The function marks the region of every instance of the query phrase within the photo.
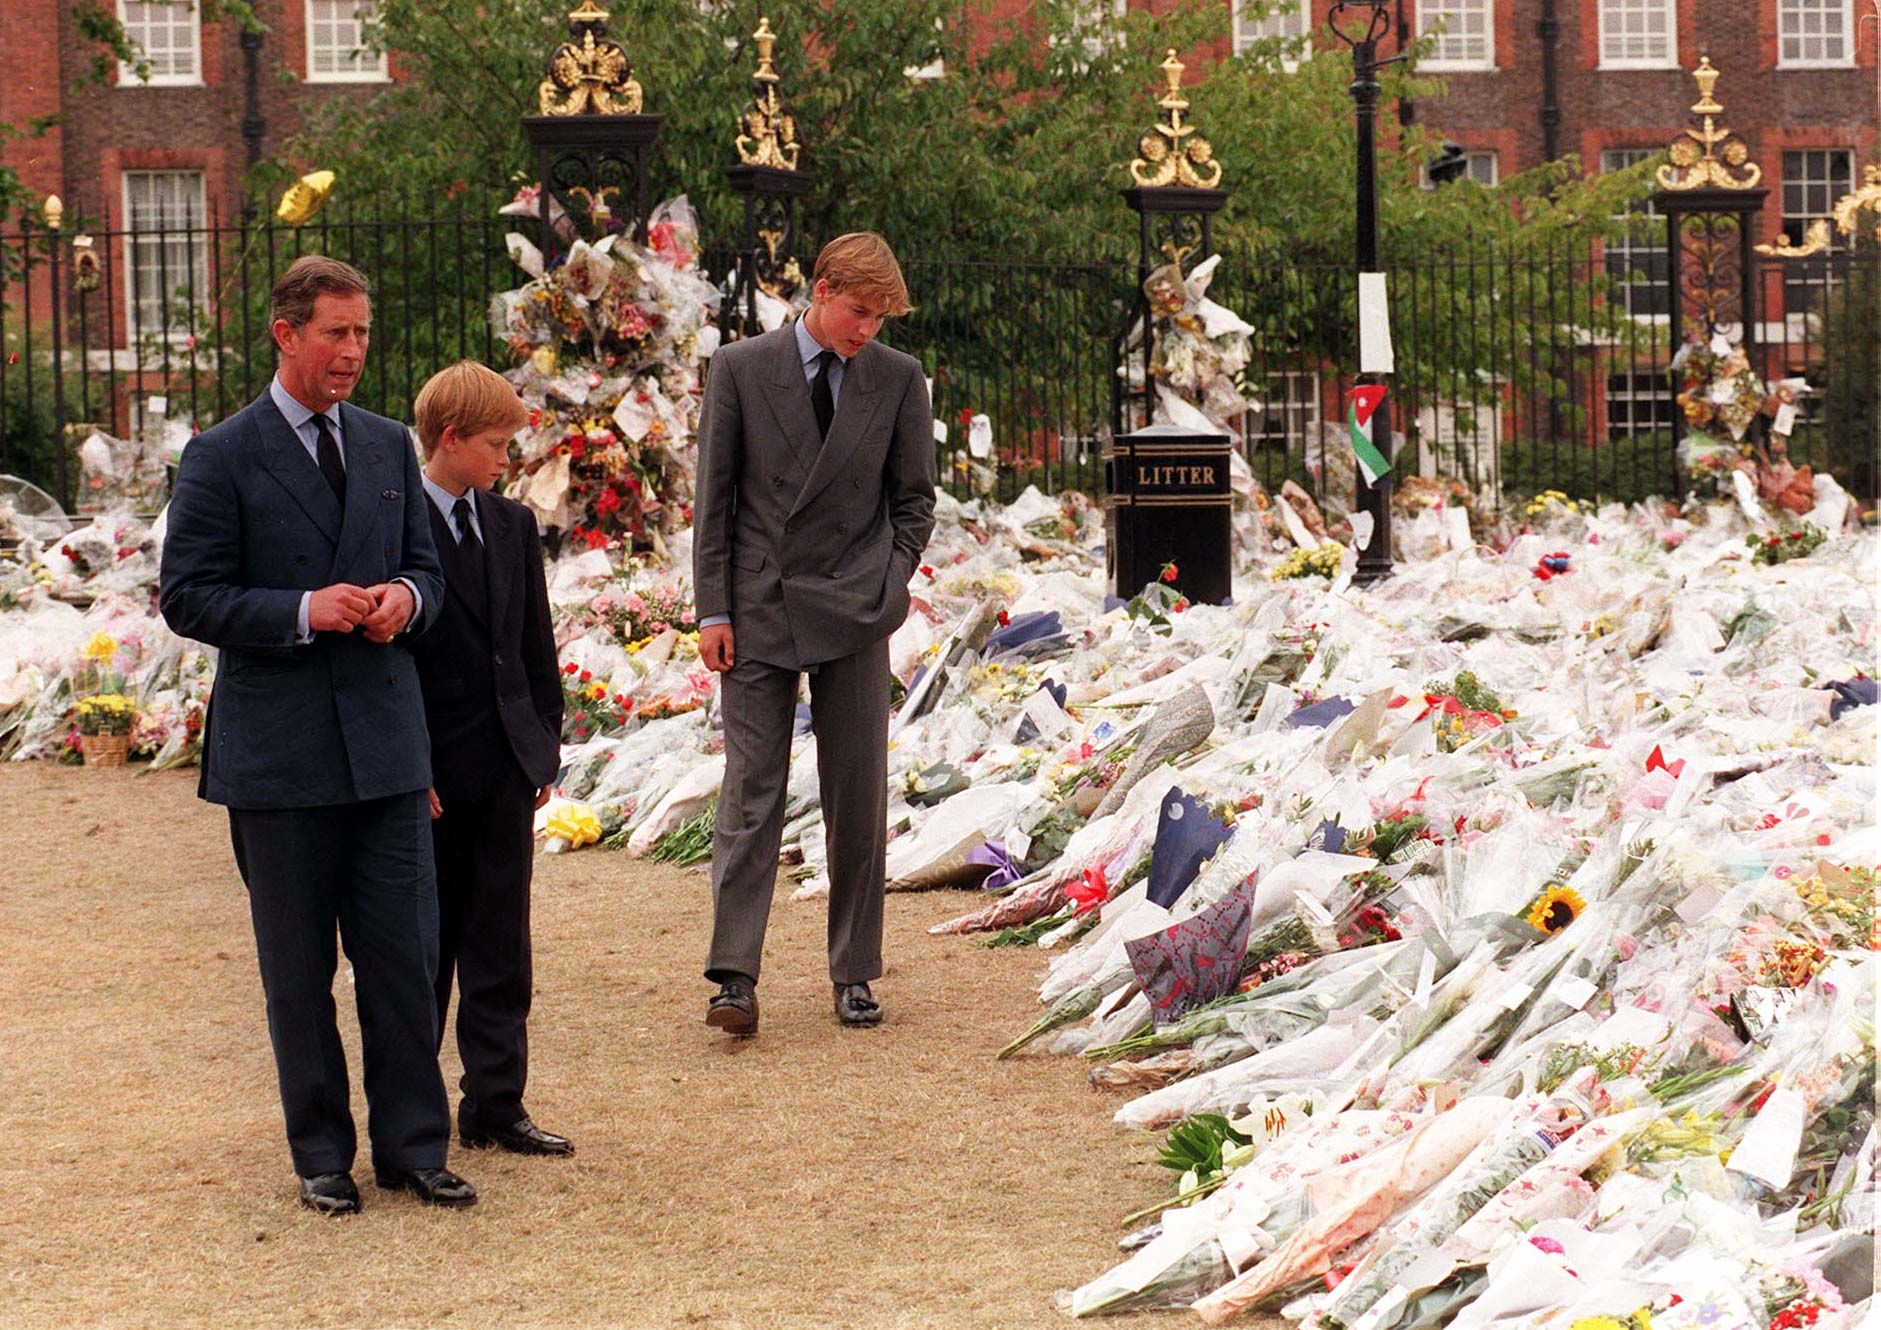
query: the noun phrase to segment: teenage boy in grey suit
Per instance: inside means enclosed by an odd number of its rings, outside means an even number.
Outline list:
[[[694,576],[702,659],[719,674],[727,756],[713,843],[714,928],[705,977],[721,986],[708,1007],[707,1023],[736,1036],[756,1033],[761,952],[776,879],[794,709],[801,675],[808,672],[830,867],[828,947],[835,1013],[844,1026],[879,1025],[883,1014],[868,985],[882,973],[889,637],[909,613],[908,583],[933,528],[934,435],[925,378],[917,360],[873,342],[885,319],[909,311],[908,293],[894,255],[881,236],[858,232],[829,242],[814,265],[812,307],[794,324],[720,350],[710,367],[701,422],[695,508]]]
[[[172,630],[220,651],[202,755],[201,797],[228,807],[235,858],[248,892],[288,1138],[303,1204],[327,1216],[357,1212],[360,1198],[350,1174],[356,1145],[345,1056],[335,1021],[336,930],[353,965],[374,1168],[381,1188],[411,1191],[427,1204],[464,1207],[477,1199],[471,1185],[445,1168],[450,1119],[438,1063],[433,980],[438,958],[438,916],[428,811],[429,746],[417,673],[403,638],[430,625],[445,590],[416,458],[403,425],[345,404],[362,372],[372,317],[364,274],[336,260],[309,255],[296,261],[274,287],[272,328],[279,364],[268,390],[242,411],[192,440],[182,458],[162,555],[159,607]]]

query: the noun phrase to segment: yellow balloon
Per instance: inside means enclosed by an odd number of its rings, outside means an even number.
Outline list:
[[[329,170],[319,170],[302,176],[285,192],[277,209],[277,218],[291,225],[299,226],[311,219],[324,203],[335,182],[335,173]]]

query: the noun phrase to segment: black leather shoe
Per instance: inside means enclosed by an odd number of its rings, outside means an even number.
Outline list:
[[[572,1156],[576,1151],[568,1138],[542,1130],[526,1115],[507,1127],[498,1129],[481,1129],[460,1124],[460,1143],[469,1148],[483,1148],[496,1147],[515,1154],[545,1156]]]
[[[466,1207],[477,1203],[476,1189],[466,1180],[444,1168],[422,1168],[407,1170],[392,1170],[375,1168],[375,1181],[382,1190],[408,1191],[416,1195],[424,1204],[452,1208]]]
[[[359,1194],[351,1175],[345,1172],[336,1172],[301,1178],[299,1182],[299,1204],[324,1216],[335,1217],[358,1213],[361,1207]]]
[[[753,982],[740,977],[727,980],[722,984],[719,992],[710,1000],[705,1020],[707,1025],[735,1036],[744,1037],[755,1035],[758,1029],[759,1009]]]
[[[834,984],[834,1008],[841,1025],[852,1027],[870,1027],[879,1025],[883,1019],[881,1007],[872,997],[869,986],[865,983]]]

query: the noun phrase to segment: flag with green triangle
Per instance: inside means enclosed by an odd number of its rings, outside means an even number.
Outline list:
[[[1372,425],[1375,414],[1385,398],[1387,389],[1381,384],[1362,384],[1348,390],[1348,434],[1356,459],[1368,486],[1376,485],[1379,479],[1391,470],[1391,463],[1373,440]]]

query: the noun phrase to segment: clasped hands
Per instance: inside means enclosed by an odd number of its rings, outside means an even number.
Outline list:
[[[308,622],[311,630],[350,633],[357,627],[370,642],[387,644],[407,626],[417,605],[408,585],[400,580],[363,588],[352,584],[334,584],[311,593]]]

